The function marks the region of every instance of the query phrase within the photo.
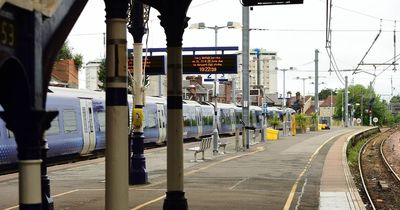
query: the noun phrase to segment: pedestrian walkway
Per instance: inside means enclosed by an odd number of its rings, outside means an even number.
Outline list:
[[[301,134],[294,136],[281,136],[279,140],[260,143],[257,137],[250,148],[236,152],[236,137],[223,138],[222,142],[227,143],[225,154],[212,155],[212,148],[206,151],[204,161],[193,162],[194,152],[186,149],[196,146],[199,142],[184,144],[184,190],[190,210],[201,210],[208,209],[229,210],[302,209],[317,209],[321,206],[319,201],[320,183],[322,192],[332,192],[332,190],[322,187],[323,166],[328,152],[339,136],[348,133],[354,133],[359,128],[337,128],[331,130]],[[84,162],[69,164],[63,167],[58,166],[57,170],[49,169],[49,176],[51,180],[51,189],[55,209],[78,209],[93,210],[104,209],[105,199],[105,187],[104,158]],[[150,184],[130,186],[129,191],[129,205],[132,210],[149,210],[162,209],[166,188],[166,148],[156,148],[145,151],[146,163]],[[6,181],[0,181],[0,188],[4,196],[0,196],[0,209],[18,209],[18,193],[17,174],[14,179],[9,177]]]
[[[329,151],[326,158],[321,179],[320,196],[320,210],[331,210],[335,209],[342,210],[361,210],[366,209],[355,185],[347,163],[346,152],[347,144],[350,138],[353,134],[344,135],[339,138],[332,146]]]

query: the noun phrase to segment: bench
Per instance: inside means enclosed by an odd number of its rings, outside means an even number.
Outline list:
[[[192,148],[188,148],[189,151],[194,151],[194,158],[195,158],[194,162],[197,162],[197,154],[201,152],[202,154],[202,160],[204,160],[204,154],[205,150],[210,148],[212,139],[212,137],[205,137],[207,138],[202,138],[199,146],[193,147]]]
[[[225,154],[225,149],[227,144],[225,143],[220,142],[222,141],[218,141],[218,148],[222,148],[221,147],[223,148],[223,153],[221,154]]]

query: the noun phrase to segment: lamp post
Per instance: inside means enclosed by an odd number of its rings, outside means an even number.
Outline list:
[[[312,79],[312,77],[311,76],[305,77],[301,77],[297,76],[296,79],[300,79],[303,80],[303,99],[302,103],[303,101],[303,105],[304,107],[305,99],[305,81],[308,79]],[[303,107],[303,111],[304,113],[304,109]]]
[[[233,22],[228,20],[227,25],[223,26],[219,26],[215,25],[216,26],[210,27],[206,26],[204,22],[197,23],[193,24],[188,28],[191,29],[213,29],[215,33],[215,47],[219,46],[218,45],[218,30],[225,28],[233,29],[236,28],[241,28],[241,27],[240,23]],[[215,99],[214,112],[214,121],[213,142],[213,155],[217,155],[218,153],[218,138],[219,138],[217,126],[218,119],[217,118],[217,78],[217,74],[215,74],[214,81],[214,95]]]
[[[285,97],[286,99],[285,90],[285,72],[290,70],[294,70],[293,66],[288,69],[280,69],[277,67],[274,69],[277,70],[278,72],[278,70],[283,72],[283,92],[282,99],[283,97],[282,102],[282,108],[284,112],[285,113],[286,113],[285,108]],[[286,122],[284,119],[283,126],[283,135],[286,135]]]

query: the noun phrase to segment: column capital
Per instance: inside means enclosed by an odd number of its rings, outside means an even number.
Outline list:
[[[14,133],[15,139],[18,147],[18,159],[23,160],[40,159],[40,143],[43,137],[44,131],[50,128],[51,122],[58,114],[58,111],[51,111],[47,112],[43,110],[19,110],[18,112],[14,112],[6,111],[0,112],[0,116],[6,123],[6,127]]]

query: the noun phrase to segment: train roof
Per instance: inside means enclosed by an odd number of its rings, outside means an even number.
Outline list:
[[[88,98],[105,99],[105,92],[101,91],[94,91],[82,89],[67,88],[57,87],[49,87],[48,95],[61,96],[67,97],[84,98]]]

